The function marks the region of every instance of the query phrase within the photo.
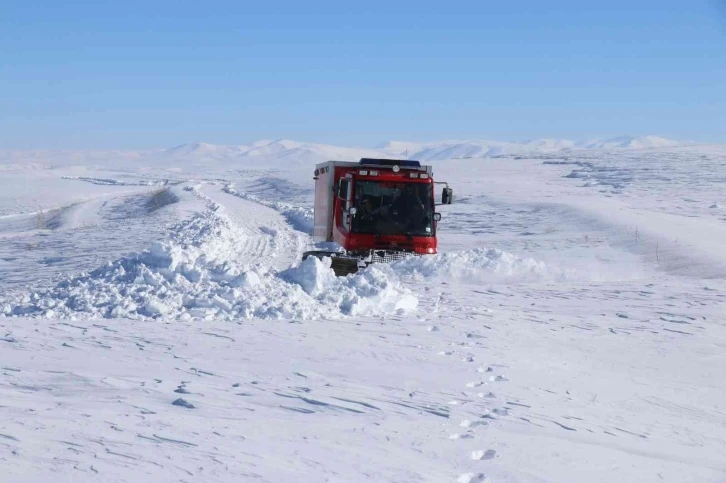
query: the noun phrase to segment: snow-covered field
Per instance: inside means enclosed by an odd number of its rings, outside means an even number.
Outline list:
[[[200,143],[147,152],[0,152],[0,481],[205,482],[726,482],[726,147],[684,144],[648,137],[574,143],[570,141],[385,143],[372,150],[285,141],[262,141],[246,146],[217,146]],[[298,261],[311,242],[313,164],[329,159],[355,160],[363,156],[409,157],[433,163],[436,178],[455,187],[454,204],[440,207],[440,255],[375,266],[347,278],[336,278],[324,261]]]

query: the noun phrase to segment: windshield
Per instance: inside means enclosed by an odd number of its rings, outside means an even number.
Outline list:
[[[433,199],[432,195],[433,185],[421,183],[389,182],[381,181],[356,181],[354,194],[355,198],[354,205],[357,211],[353,219],[352,232],[359,233],[390,235],[404,234],[414,236],[434,236],[433,213]]]

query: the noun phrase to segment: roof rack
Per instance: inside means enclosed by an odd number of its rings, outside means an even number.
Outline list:
[[[401,167],[418,168],[422,167],[419,161],[411,160],[382,159],[370,158],[361,158],[359,163],[363,166],[392,166],[397,165]]]

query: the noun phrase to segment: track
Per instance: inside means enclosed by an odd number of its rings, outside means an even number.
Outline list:
[[[237,247],[239,252],[244,254],[245,259],[238,260],[242,263],[266,266],[278,271],[286,269],[297,263],[310,240],[308,235],[294,229],[278,211],[258,203],[224,192],[218,185],[204,185],[200,191],[214,202],[222,206],[231,220],[244,236],[244,247]]]

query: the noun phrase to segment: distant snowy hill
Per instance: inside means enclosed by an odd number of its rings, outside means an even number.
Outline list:
[[[653,148],[672,147],[687,144],[685,143],[676,141],[656,136],[644,136],[640,137],[624,136],[604,140],[595,140],[584,143],[580,143],[578,147],[586,149],[632,149]]]
[[[373,149],[337,146],[317,143],[308,143],[282,139],[275,141],[259,141],[246,145],[231,146],[227,145],[216,145],[196,142],[186,144],[162,151],[161,155],[167,159],[171,158],[182,160],[221,160],[249,165],[254,165],[261,162],[266,164],[270,162],[283,161],[298,163],[315,163],[333,159],[338,160],[356,160],[362,157],[381,157],[386,156],[398,158],[404,157],[387,151]]]
[[[153,156],[157,156],[164,159],[192,158],[201,159],[205,159],[222,160],[243,154],[246,150],[244,146],[239,146],[217,145],[199,142],[188,143],[170,148],[165,150],[160,153],[149,153]]]
[[[515,154],[547,153],[570,150],[625,149],[635,149],[672,147],[687,144],[655,136],[634,137],[629,135],[608,139],[600,139],[584,141],[576,141],[560,139],[541,139],[518,142],[486,141],[447,141],[427,143],[421,143],[398,141],[391,141],[383,143],[377,146],[382,150],[402,155],[408,154],[408,158],[426,161],[460,158],[468,158]]]
[[[175,171],[196,169],[205,166],[211,167],[220,163],[227,166],[265,167],[278,162],[301,165],[308,165],[329,160],[357,160],[363,157],[381,157],[397,159],[414,159],[424,161],[549,153],[579,150],[605,150],[665,148],[689,144],[654,136],[633,137],[622,136],[617,138],[580,141],[547,138],[517,142],[489,141],[449,141],[426,142],[388,141],[380,144],[374,148],[349,147],[289,140],[260,140],[244,145],[220,145],[201,142],[188,143],[165,149],[133,151],[108,150],[104,151],[70,150],[0,150],[0,167],[14,165],[30,166],[50,168],[65,166],[122,166],[126,169],[155,166],[162,162]]]
[[[380,149],[398,154],[407,154],[410,159],[433,160],[460,158],[485,157],[495,155],[531,152],[547,152],[573,148],[576,144],[572,141],[562,140],[541,139],[537,140],[518,143],[497,141],[445,141],[425,143],[415,143],[399,141],[390,141],[379,145]]]

